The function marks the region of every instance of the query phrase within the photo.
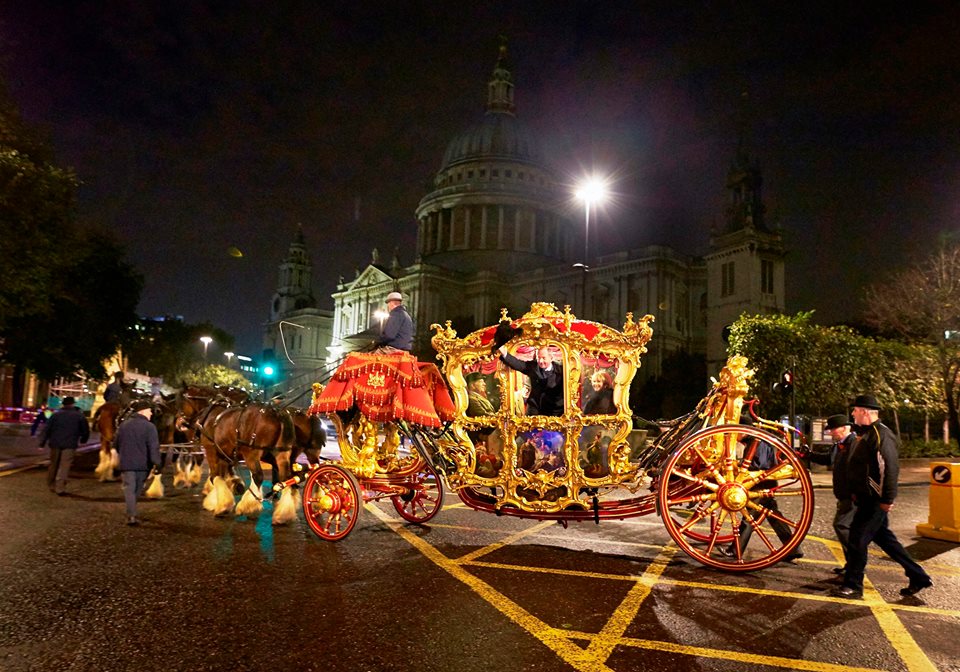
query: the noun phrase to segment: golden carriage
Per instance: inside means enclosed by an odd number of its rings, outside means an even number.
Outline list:
[[[450,323],[435,326],[432,342],[442,366],[420,363],[407,353],[350,355],[325,388],[316,385],[311,413],[326,413],[336,425],[341,461],[325,462],[276,487],[304,482],[303,508],[308,525],[321,538],[338,541],[351,532],[366,501],[390,498],[400,515],[412,523],[426,523],[441,509],[446,483],[467,507],[492,513],[559,522],[618,519],[655,513],[661,517],[670,536],[687,554],[703,564],[731,571],[757,570],[791,556],[808,531],[814,509],[810,476],[787,440],[786,430],[770,420],[741,418],[752,373],[743,357],[732,357],[698,407],[681,418],[657,424],[657,437],[635,427],[628,401],[629,388],[652,334],[652,315],[636,321],[629,312],[622,330],[576,318],[567,307],[561,312],[549,303],[534,303],[527,314],[512,321],[504,309],[501,323],[513,332],[505,350],[522,363],[538,355],[551,358],[562,373],[562,407],[548,415],[528,414],[529,378],[499,357],[496,324],[459,338]],[[745,543],[751,534],[759,538],[750,547]]]

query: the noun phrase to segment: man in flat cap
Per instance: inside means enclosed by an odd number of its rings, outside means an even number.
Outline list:
[[[383,351],[399,350],[408,352],[412,349],[413,339],[413,323],[411,317],[403,305],[403,298],[400,292],[393,291],[386,296],[386,303],[389,313],[380,337],[374,344]]]
[[[852,430],[852,423],[846,414],[836,414],[827,419],[826,430],[835,442],[827,454],[808,454],[810,461],[830,467],[832,473],[833,491],[838,503],[833,522],[833,527],[843,552],[845,562],[843,567],[834,568],[834,572],[840,576],[844,575],[849,557],[849,548],[850,528],[856,508],[851,498],[847,477],[847,465],[852,447],[858,437]]]
[[[54,413],[45,426],[40,436],[40,446],[50,444],[50,463],[48,469],[47,482],[49,490],[61,496],[66,495],[66,483],[76,450],[81,443],[85,443],[89,438],[90,433],[89,424],[85,416],[75,405],[74,397],[68,396],[63,399],[61,409]]]
[[[847,464],[847,482],[851,498],[856,506],[850,530],[848,558],[842,585],[833,591],[833,596],[858,599],[862,597],[868,547],[872,541],[904,568],[910,584],[900,590],[901,595],[911,596],[933,585],[928,574],[909,554],[889,528],[888,513],[893,506],[897,493],[899,441],[894,433],[879,420],[880,405],[874,395],[864,394],[855,398],[852,413],[859,437],[851,451]]]
[[[137,517],[137,500],[143,489],[148,474],[153,467],[159,468],[161,464],[159,446],[158,431],[151,421],[153,406],[149,400],[137,400],[130,407],[132,414],[120,426],[116,435],[116,443],[120,458],[121,479],[125,502],[128,525],[138,525],[140,521]]]

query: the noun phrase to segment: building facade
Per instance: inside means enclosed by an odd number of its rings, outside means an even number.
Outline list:
[[[784,310],[783,248],[780,234],[769,230],[764,223],[760,171],[740,149],[727,180],[729,202],[723,228],[710,232],[710,252],[703,258],[691,257],[663,245],[627,250],[591,259],[589,271],[574,262],[582,244],[580,221],[572,221],[569,194],[543,157],[536,138],[517,115],[512,77],[502,46],[487,88],[487,105],[482,119],[449,141],[431,191],[423,196],[415,212],[418,229],[417,257],[412,265],[402,266],[395,255],[390,265],[381,263],[377,251],[352,281],[341,281],[333,294],[332,340],[311,353],[314,363],[327,356],[333,361],[351,347],[351,335],[377,333],[387,293],[400,290],[416,325],[414,351],[426,360],[432,358],[430,325],[450,320],[460,335],[497,321],[503,306],[514,316],[523,315],[536,300],[569,306],[580,317],[620,327],[626,312],[655,315],[654,333],[640,376],[659,376],[666,356],[678,351],[706,355],[709,373],[715,374],[726,357],[725,329],[742,313]],[[268,329],[294,313],[299,296],[306,300],[309,286],[285,285],[284,267],[293,268],[290,257],[281,269],[281,286],[275,298]]]

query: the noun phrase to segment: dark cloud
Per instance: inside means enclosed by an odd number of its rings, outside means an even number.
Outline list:
[[[792,249],[788,269],[789,309],[816,309],[825,320],[839,320],[856,311],[862,284],[931,246],[957,219],[960,110],[955,62],[960,12],[954,3],[862,8],[833,3],[475,3],[475,7],[441,3],[148,2],[74,2],[63,8],[13,2],[0,13],[0,46],[12,91],[27,118],[47,128],[63,162],[75,167],[84,183],[81,198],[84,215],[115,229],[148,279],[141,312],[184,314],[191,322],[209,319],[238,335],[242,349],[257,350],[279,264],[300,221],[314,258],[316,291],[327,304],[338,277],[365,263],[373,246],[411,263],[415,244],[414,210],[438,167],[448,140],[481,116],[499,33],[509,36],[519,114],[540,134],[549,155],[571,180],[596,165],[616,176],[617,201],[599,215],[600,252],[647,243],[671,243],[687,253],[703,253],[710,222],[723,216],[725,174],[736,146],[739,93],[750,91],[750,147],[763,167],[771,221],[781,224]],[[226,253],[231,245],[244,252],[242,259]]]

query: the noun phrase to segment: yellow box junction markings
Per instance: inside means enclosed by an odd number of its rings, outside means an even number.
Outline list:
[[[576,669],[590,672],[609,669],[605,663],[617,645],[699,657],[714,658],[791,669],[830,672],[880,672],[872,668],[861,668],[822,662],[746,653],[625,637],[623,633],[636,616],[643,601],[656,584],[749,593],[837,603],[870,608],[890,643],[911,672],[937,671],[894,613],[898,609],[960,617],[960,611],[887,604],[869,582],[865,583],[865,599],[862,603],[826,596],[674,580],[660,576],[677,549],[672,545],[657,548],[661,551],[641,576],[612,575],[587,572],[519,566],[479,561],[481,557],[523,538],[533,536],[552,537],[539,532],[553,523],[542,522],[457,559],[451,559],[375,506],[367,503],[366,508],[434,563],[465,584],[491,605],[530,633]],[[465,566],[631,581],[636,583],[599,633],[591,634],[554,628],[540,620],[485,582],[465,570]],[[572,638],[589,640],[587,649],[569,645]],[[433,525],[450,529],[479,530],[453,525]],[[620,544],[639,545],[628,542],[611,542]]]

